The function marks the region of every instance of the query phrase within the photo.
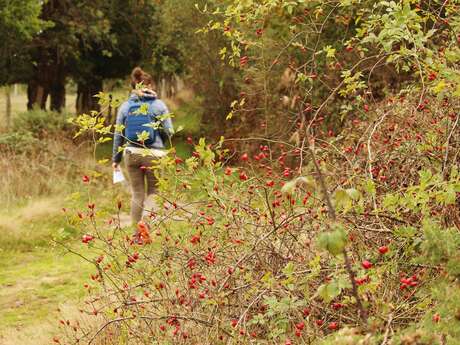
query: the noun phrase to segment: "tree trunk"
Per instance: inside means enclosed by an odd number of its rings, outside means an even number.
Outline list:
[[[112,104],[113,98],[112,94],[110,92],[109,97],[109,101],[110,101],[107,112],[106,120],[108,124],[112,124],[114,121],[112,120],[113,112]]]
[[[56,84],[52,86],[50,94],[51,97],[50,102],[50,110],[60,112],[64,109],[65,109],[65,79],[64,81],[57,83]]]
[[[28,96],[28,102],[27,107],[29,111],[35,108],[39,108],[46,111],[46,105],[48,97],[52,83],[52,79],[55,72],[54,67],[50,65],[48,61],[46,61],[47,57],[44,55],[40,57],[41,61],[37,64],[33,78],[29,81],[28,86],[27,92]]]
[[[65,68],[62,62],[51,68],[53,71],[51,83],[50,88],[50,110],[60,112],[65,108],[65,100],[66,92],[65,88],[66,80]],[[59,55],[57,59],[59,62]]]
[[[28,83],[27,92],[28,98],[27,109],[32,110],[35,108],[39,108],[46,111],[46,104],[48,96],[48,90],[46,86],[42,84],[35,80],[33,80]]]
[[[38,107],[45,111],[48,97],[49,95],[51,99],[50,104],[50,110],[60,112],[65,106],[65,92],[66,74],[64,62],[59,58],[59,53],[57,49],[51,49],[46,51],[40,51],[40,54],[38,58],[38,63],[35,69],[33,78],[28,85],[28,110],[35,108],[33,107]]]
[[[100,107],[98,103],[98,99],[94,97],[97,94],[102,91],[103,87],[102,79],[94,79],[96,80],[86,82],[82,82],[78,83],[77,92],[76,108],[77,114],[81,114],[85,113],[87,114],[92,110],[96,111],[100,111]]]
[[[10,129],[11,123],[11,90],[9,85],[8,84],[5,88],[6,104],[6,126],[7,130]]]

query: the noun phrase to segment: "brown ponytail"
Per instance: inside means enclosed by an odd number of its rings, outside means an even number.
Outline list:
[[[138,84],[142,83],[144,86],[149,87],[153,87],[153,79],[151,75],[145,72],[139,67],[135,67],[132,72],[131,75],[131,85],[133,89],[135,89],[137,84]]]

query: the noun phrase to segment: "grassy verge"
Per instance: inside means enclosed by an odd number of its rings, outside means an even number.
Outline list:
[[[34,344],[49,343],[49,339],[57,328],[57,310],[60,306],[77,303],[84,294],[83,282],[87,279],[91,267],[83,262],[78,257],[70,255],[63,255],[63,249],[53,245],[52,239],[66,226],[65,218],[60,209],[58,199],[38,199],[7,213],[0,213],[0,274],[0,335],[0,343],[10,344]],[[32,333],[41,339],[29,338]],[[76,238],[70,241],[78,242]]]

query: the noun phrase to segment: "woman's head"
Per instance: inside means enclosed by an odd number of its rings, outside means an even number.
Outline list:
[[[132,72],[131,75],[131,85],[133,89],[135,89],[137,84],[141,84],[145,87],[149,88],[153,88],[154,84],[153,79],[151,75],[145,72],[139,67],[135,67]]]

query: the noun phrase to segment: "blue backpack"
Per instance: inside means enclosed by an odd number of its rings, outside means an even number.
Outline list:
[[[151,127],[156,121],[156,114],[151,112],[151,104],[155,101],[154,99],[150,100],[130,100],[127,116],[125,122],[125,132],[124,134],[129,143],[139,144],[139,146],[151,146],[156,140],[158,133],[158,129]],[[138,136],[143,132],[148,132],[148,138],[144,141],[140,143]]]

